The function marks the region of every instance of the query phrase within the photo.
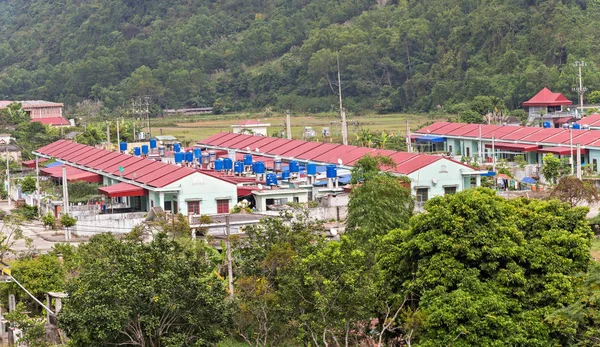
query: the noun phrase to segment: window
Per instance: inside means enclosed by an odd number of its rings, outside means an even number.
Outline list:
[[[457,191],[457,187],[453,186],[454,187],[444,187],[444,195],[448,195],[455,194]]]
[[[416,197],[417,206],[422,207],[424,204],[428,199],[428,188],[417,188]]]
[[[592,167],[594,171],[597,171],[598,170],[597,159],[593,159],[592,163]]]
[[[188,216],[190,214],[200,214],[200,201],[191,201],[187,203]]]
[[[164,204],[164,210],[167,211],[171,211],[172,209],[171,201],[165,201]]]
[[[266,199],[266,204],[267,206],[274,205],[283,205],[287,203],[288,201],[288,199],[286,198],[281,198],[277,199]]]
[[[218,200],[216,201],[217,205],[217,213],[229,213],[229,200],[221,199],[223,200]]]
[[[470,147],[466,147],[466,156],[469,157],[470,157]]]
[[[293,197],[293,202],[295,203],[299,203],[299,197]]]

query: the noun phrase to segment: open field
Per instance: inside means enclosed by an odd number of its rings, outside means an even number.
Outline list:
[[[178,139],[193,142],[206,138],[218,132],[231,132],[231,125],[241,120],[256,119],[272,125],[268,128],[270,136],[285,128],[285,115],[275,113],[267,118],[263,112],[258,114],[212,115],[203,115],[184,117],[168,117],[151,119],[153,135],[163,134],[176,136]],[[449,116],[431,116],[423,114],[418,115],[410,114],[389,114],[385,115],[369,114],[370,115],[348,116],[347,120],[350,142],[354,141],[362,128],[374,131],[386,131],[401,136],[406,134],[406,120],[413,131],[426,123],[439,120],[447,120]],[[318,137],[323,127],[328,127],[334,139],[340,137],[340,128],[339,116],[333,112],[328,114],[292,115],[292,135],[294,139],[302,139],[302,130],[308,126],[313,127]]]

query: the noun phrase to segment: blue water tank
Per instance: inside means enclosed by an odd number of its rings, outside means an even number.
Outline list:
[[[141,148],[139,147],[134,147],[134,155],[136,156],[140,156],[141,154]]]
[[[174,155],[175,163],[182,163],[184,160],[184,153],[180,152],[176,152]]]
[[[297,161],[293,160],[289,162],[289,169],[291,173],[298,173],[299,171],[299,165]]]
[[[266,176],[266,185],[269,186],[277,186],[278,182],[277,181],[277,176],[273,173],[268,173]]]
[[[127,142],[121,142],[119,148],[121,152],[126,152],[127,150]]]
[[[181,152],[181,145],[179,143],[175,143],[173,146],[174,152],[179,153],[177,152]]]
[[[154,139],[150,139],[149,144],[150,142],[150,149],[154,149],[157,148],[157,140],[153,138]]]
[[[244,165],[242,161],[236,161],[234,165],[234,172],[240,174],[244,172]]]
[[[572,126],[574,130],[579,130],[581,129],[581,125],[577,123],[573,123]]]
[[[307,166],[307,175],[316,176],[317,172],[317,165],[313,163],[309,163]]]
[[[286,170],[287,171],[283,171],[282,174],[282,180],[289,180],[290,176],[290,172]]]
[[[194,148],[193,150],[195,160],[196,159],[201,158],[202,154],[201,148]]]
[[[336,178],[337,176],[337,169],[336,165],[331,164],[326,166],[326,178]]]
[[[185,153],[185,158],[186,162],[191,162],[189,163],[193,162],[194,158],[193,152],[190,151]]]
[[[142,154],[147,155],[149,153],[149,149],[148,145],[142,145],[141,150],[142,148]]]
[[[223,166],[224,170],[232,170],[233,168],[233,161],[229,158],[224,158],[223,161]]]
[[[543,128],[550,128],[552,127],[550,122],[543,122]]]
[[[282,169],[282,159],[277,157],[277,158],[274,159],[274,170],[277,171],[281,171]]]
[[[257,174],[264,174],[265,172],[265,166],[264,162],[260,161],[256,162],[255,162],[253,166],[254,168],[254,172]]]
[[[223,169],[223,160],[221,159],[219,159],[214,162],[215,163],[215,167],[214,165],[216,171],[222,171]]]
[[[253,161],[251,160],[253,159],[251,154],[245,154],[243,158],[243,164],[246,166],[251,166]]]

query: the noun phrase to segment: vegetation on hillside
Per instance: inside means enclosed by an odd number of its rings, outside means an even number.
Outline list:
[[[495,95],[512,110],[546,85],[575,99],[571,89],[575,82],[576,70],[572,62],[584,59],[588,64],[584,71],[585,84],[592,91],[600,89],[600,74],[596,65],[599,54],[595,39],[600,32],[594,20],[600,15],[600,2],[585,0],[500,0],[426,0],[417,2],[404,0],[364,0],[224,1],[147,0],[31,1],[7,0],[0,3],[0,34],[4,39],[0,45],[0,96],[11,99],[48,99],[74,104],[86,99],[101,101],[109,108],[121,106],[131,110],[130,98],[150,94],[153,104],[161,107],[212,106],[221,111],[272,106],[300,111],[328,111],[336,108],[338,55],[346,106],[351,110],[372,109],[382,112],[447,108],[482,95]]]

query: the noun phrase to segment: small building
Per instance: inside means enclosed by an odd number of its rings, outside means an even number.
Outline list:
[[[31,122],[40,122],[45,125],[58,126],[56,127],[69,126],[71,125],[63,116],[62,110],[64,105],[62,103],[58,103],[41,100],[25,100],[23,101],[16,101],[21,104],[21,106],[24,111],[28,113]],[[0,109],[6,108],[9,105],[15,101],[9,101],[5,100],[0,102]]]
[[[547,88],[544,88],[529,100],[522,103],[522,104],[530,116],[542,116],[546,114],[558,113],[563,112],[563,106],[573,105],[573,102],[569,100],[562,94],[553,92]]]
[[[0,157],[5,160],[6,160],[7,154],[11,161],[20,162],[21,160],[21,150],[18,146],[10,144],[0,144]]]
[[[179,114],[184,115],[193,115],[204,114],[208,114],[212,113],[213,109],[212,107],[202,107],[200,108],[191,108],[171,109],[167,109],[163,112],[167,115],[175,115]]]
[[[267,136],[268,132],[267,128],[272,124],[266,123],[261,123],[260,120],[245,120],[231,126],[233,129],[233,133],[237,134],[244,133],[250,135],[254,135]]]
[[[264,212],[268,210],[268,206],[277,205],[284,205],[288,203],[304,203],[308,202],[308,198],[309,190],[305,189],[258,189],[252,191],[256,204],[256,210],[259,212]]]

